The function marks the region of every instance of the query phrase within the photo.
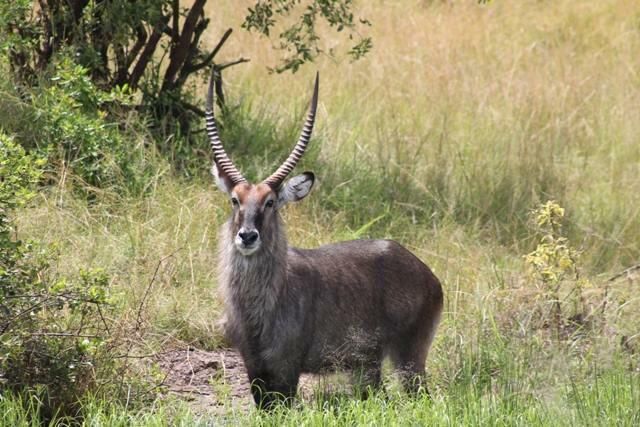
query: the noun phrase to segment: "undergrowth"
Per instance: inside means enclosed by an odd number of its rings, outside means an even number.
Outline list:
[[[308,152],[297,169],[314,171],[319,181],[310,198],[284,212],[290,243],[304,248],[352,238],[394,238],[427,262],[445,286],[446,312],[428,361],[433,400],[409,399],[390,388],[389,397],[377,396],[364,402],[339,395],[301,403],[293,410],[264,414],[253,411],[203,415],[173,401],[111,399],[89,392],[74,402],[72,414],[48,414],[61,425],[72,420],[111,425],[240,424],[260,425],[339,424],[400,425],[430,424],[567,425],[638,424],[639,416],[637,265],[640,259],[640,171],[638,78],[640,35],[638,3],[630,0],[534,2],[427,2],[415,0],[400,6],[373,2],[360,5],[373,22],[375,50],[360,64],[336,64],[321,60],[321,101],[316,129]],[[154,140],[137,112],[112,108],[112,99],[126,99],[128,93],[105,93],[89,81],[85,71],[67,57],[38,87],[20,88],[1,82],[0,127],[34,156],[48,158],[38,192],[27,206],[16,208],[5,242],[34,241],[44,248],[55,247],[49,258],[54,274],[29,276],[34,289],[87,296],[111,309],[107,324],[114,332],[100,339],[76,337],[58,351],[83,356],[96,354],[111,337],[126,345],[120,355],[136,357],[126,368],[153,383],[162,377],[149,355],[182,343],[212,350],[225,345],[220,329],[221,302],[216,292],[216,232],[229,214],[229,203],[211,181],[209,144],[203,131],[188,143],[179,132]],[[297,76],[270,75],[250,66],[228,75],[228,109],[217,113],[226,150],[248,179],[259,182],[285,159],[298,135],[313,81],[304,70]],[[32,424],[44,412],[44,399],[35,385],[32,393],[4,392],[0,399],[0,421],[8,425]],[[268,48],[238,37],[229,42],[230,54],[268,62]],[[84,314],[65,300],[54,308],[68,327]],[[232,17],[242,7],[221,5],[211,20]],[[64,357],[57,359],[66,378],[70,365]],[[36,319],[52,325],[50,313]],[[29,330],[51,333],[40,325]]]

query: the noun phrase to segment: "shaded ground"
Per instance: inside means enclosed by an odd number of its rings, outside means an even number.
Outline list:
[[[167,376],[164,383],[170,393],[188,401],[196,413],[221,411],[224,405],[232,404],[234,409],[248,410],[252,404],[246,372],[239,354],[232,350],[224,349],[213,351],[198,350],[192,347],[188,347],[164,353],[159,356],[158,363]]]
[[[194,412],[201,414],[206,413],[220,413],[232,410],[247,411],[253,406],[253,402],[245,369],[240,355],[232,349],[222,349],[214,351],[205,351],[190,347],[186,347],[162,353],[157,356],[157,362],[166,376],[164,383],[170,394],[187,401]],[[303,399],[311,398],[313,392],[322,378],[310,375],[302,375],[297,395]],[[323,389],[328,388],[324,384]]]
[[[170,394],[185,400],[189,403],[195,413],[219,413],[234,410],[246,411],[253,406],[253,399],[249,390],[249,383],[242,359],[238,353],[233,350],[227,349],[212,351],[199,350],[193,347],[187,347],[158,354],[157,362],[166,376],[164,384]],[[326,393],[337,392],[344,389],[345,385],[334,378],[331,385],[325,383],[323,377],[311,375],[302,375],[298,389],[298,397],[306,400],[311,398],[315,390],[319,387]]]

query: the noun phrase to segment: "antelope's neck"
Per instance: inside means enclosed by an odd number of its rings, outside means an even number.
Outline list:
[[[261,330],[265,324],[269,323],[274,312],[279,298],[286,286],[287,250],[287,242],[286,237],[278,222],[277,227],[267,232],[262,232],[262,247],[254,254],[247,256],[240,254],[236,249],[233,242],[232,225],[228,223],[224,225],[219,241],[219,282],[225,300],[227,315],[231,315],[246,327],[256,331]]]

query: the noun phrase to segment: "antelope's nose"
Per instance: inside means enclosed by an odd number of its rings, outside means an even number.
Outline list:
[[[259,234],[256,230],[253,230],[249,231],[239,231],[238,235],[242,241],[242,243],[246,246],[250,246],[254,244],[257,240],[259,236]]]

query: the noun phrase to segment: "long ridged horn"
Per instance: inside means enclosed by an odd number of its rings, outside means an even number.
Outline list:
[[[208,90],[205,113],[206,127],[207,133],[209,137],[214,157],[214,161],[218,170],[224,174],[229,179],[234,186],[241,182],[246,182],[246,180],[231,161],[224,149],[220,139],[214,115],[213,98],[214,74],[216,69],[212,69]]]
[[[306,119],[299,139],[288,158],[285,161],[271,176],[263,181],[267,185],[276,190],[280,187],[283,181],[294,168],[303,155],[305,151],[311,136],[315,120],[318,99],[319,79],[319,73],[317,73],[315,81],[314,90],[309,111]]]

